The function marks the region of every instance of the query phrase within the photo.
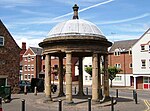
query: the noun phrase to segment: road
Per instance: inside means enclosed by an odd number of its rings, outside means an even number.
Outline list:
[[[12,95],[12,101],[9,103],[5,103],[2,105],[4,111],[22,111],[21,108],[21,103],[22,99],[25,99],[26,101],[26,111],[58,111],[58,102],[47,103],[47,104],[40,102],[42,97],[44,97],[44,93],[38,93],[38,95],[36,96],[32,93],[26,95],[22,94],[16,94]],[[137,90],[138,96],[138,104],[135,104],[134,100],[133,102],[133,91],[132,89],[122,88],[118,88],[119,92],[119,98],[127,98],[125,99],[121,99],[121,101],[116,104],[115,107],[117,110],[118,111],[141,111],[145,110],[150,109],[150,97],[149,90]],[[87,100],[80,100],[73,98],[73,99],[76,103],[76,104],[71,106],[63,105],[63,107],[64,111],[87,111]],[[110,111],[110,106],[102,107],[105,105],[101,104],[95,105],[92,104],[92,111]],[[110,96],[114,96],[115,98],[116,92],[116,88],[111,88],[110,91]],[[90,96],[91,93],[91,87],[88,87],[88,92]],[[86,87],[84,87],[84,91],[86,95]],[[73,86],[73,95],[75,90],[75,89]],[[57,93],[52,95],[53,97],[57,95]],[[78,91],[78,88],[76,88],[76,91]],[[65,98],[64,96],[63,99]],[[84,101],[86,102],[83,102]],[[127,106],[129,107],[126,107]]]

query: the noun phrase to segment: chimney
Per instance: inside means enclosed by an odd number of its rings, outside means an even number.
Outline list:
[[[26,42],[22,42],[22,50],[26,50]]]
[[[78,14],[78,10],[79,8],[76,3],[73,7],[74,15],[73,14],[73,19],[79,19]]]

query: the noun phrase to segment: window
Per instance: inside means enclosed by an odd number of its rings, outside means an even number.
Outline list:
[[[4,37],[0,36],[0,46],[4,46]]]
[[[24,77],[24,79],[27,79],[27,74],[25,74]]]
[[[114,65],[118,68],[121,68],[121,64],[116,64]]]
[[[29,73],[28,76],[29,81],[31,78],[29,77],[31,77]]]
[[[143,44],[141,47],[141,51],[144,51],[145,50],[145,46]]]
[[[24,61],[27,61],[27,57],[23,58],[26,60]]]
[[[24,68],[25,71],[27,71],[27,65],[25,65]]]
[[[121,81],[122,77],[120,76],[116,76],[114,80],[117,81]]]
[[[89,65],[89,67],[92,67],[92,65]]]
[[[34,74],[31,74],[31,78],[34,78]]]
[[[129,50],[129,55],[132,55],[132,50]]]
[[[28,71],[30,71],[30,65],[28,65]]]
[[[148,77],[143,77],[143,83],[148,83]]]
[[[129,68],[132,68],[132,63],[130,63],[129,66]]]
[[[88,76],[85,76],[85,80],[88,80]]]
[[[28,60],[29,62],[31,58],[29,57],[31,56],[28,56]]]
[[[34,59],[34,57],[31,57],[31,61],[35,60]]]
[[[89,80],[92,80],[92,76],[89,76]]]
[[[84,65],[84,68],[88,67],[86,66],[88,65]]]
[[[31,71],[34,71],[34,65],[31,65]]]
[[[119,56],[120,54],[120,52],[119,51],[115,51],[114,54],[115,56]]]
[[[146,60],[141,60],[142,64],[142,67],[146,67]]]

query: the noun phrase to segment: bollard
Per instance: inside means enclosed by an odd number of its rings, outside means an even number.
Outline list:
[[[114,106],[113,101],[113,97],[111,97],[111,111],[114,111]]]
[[[86,89],[86,95],[88,95],[88,86]]]
[[[20,111],[25,111],[25,100],[23,98],[22,103],[22,110]]]
[[[116,89],[116,98],[118,98],[118,89]]]
[[[35,87],[34,90],[34,95],[37,95],[37,87]]]
[[[75,92],[76,95],[76,86],[74,90]]]
[[[137,93],[135,93],[135,104],[137,104]]]
[[[88,98],[88,111],[91,111],[91,98]]]
[[[62,111],[62,100],[60,98],[59,103],[59,111]]]
[[[2,98],[0,96],[0,111],[3,111],[2,106]]]
[[[136,91],[134,89],[133,91],[133,99],[135,99],[135,95]]]
[[[27,86],[24,86],[24,93],[26,96],[27,92]]]

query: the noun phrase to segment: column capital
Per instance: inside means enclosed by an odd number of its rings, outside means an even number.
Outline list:
[[[65,51],[65,53],[67,53],[68,54],[73,52],[71,51]]]

